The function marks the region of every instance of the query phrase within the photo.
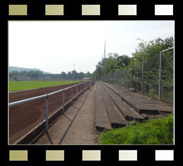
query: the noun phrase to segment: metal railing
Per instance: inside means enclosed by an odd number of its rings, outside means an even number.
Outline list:
[[[65,111],[65,91],[70,89],[71,91],[71,104],[73,104],[73,88],[76,88],[76,96],[75,96],[78,100],[78,96],[91,86],[94,84],[94,81],[90,82],[86,82],[78,84],[62,89],[46,94],[30,98],[26,99],[13,102],[9,103],[9,107],[10,107],[24,103],[35,100],[43,98],[47,99],[46,100],[45,104],[46,106],[45,113],[46,111],[46,131],[48,131],[48,114],[49,100],[49,96],[56,94],[60,92],[62,92],[62,105],[63,115]]]

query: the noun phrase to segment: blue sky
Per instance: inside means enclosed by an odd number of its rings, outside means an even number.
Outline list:
[[[145,41],[153,40],[159,37],[163,39],[167,37],[174,36],[174,21],[126,21],[120,20],[122,21],[9,21],[9,65],[12,66],[32,68],[37,68],[55,74],[61,73],[63,71],[67,72],[73,70],[75,65],[75,70],[78,72],[86,72],[88,71],[92,73],[95,69],[96,64],[101,60],[104,52],[104,42],[106,38],[106,50],[107,54],[111,52],[129,56],[135,51],[139,42],[136,38],[140,38]]]

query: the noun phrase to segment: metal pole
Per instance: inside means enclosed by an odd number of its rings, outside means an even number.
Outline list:
[[[122,70],[120,68],[120,84],[122,87]]]
[[[160,51],[160,55],[159,68],[159,90],[158,99],[160,100],[161,99],[161,95],[162,81],[162,51]]]
[[[142,68],[142,90],[141,92],[143,95],[144,91],[144,57],[143,55]]]
[[[76,87],[77,89],[77,94],[76,92],[77,96],[77,100],[78,98],[78,86]]]
[[[73,104],[73,86],[71,89],[71,104]]]
[[[126,73],[127,73],[125,68],[125,72],[124,83],[125,89],[126,87]]]
[[[132,70],[131,77],[131,86],[133,89],[133,72]]]
[[[173,47],[169,48],[161,51],[163,52],[173,49],[175,47]]]
[[[63,109],[63,115],[64,113],[65,109],[64,111],[65,103],[65,91],[64,89],[62,95],[63,93],[63,101],[62,99],[63,103],[62,101]]]
[[[46,101],[46,132],[48,132],[48,98],[49,96],[47,94]]]

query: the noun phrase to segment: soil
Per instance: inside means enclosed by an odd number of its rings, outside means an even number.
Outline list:
[[[98,144],[98,134],[95,128],[95,115],[96,117],[95,110],[95,101],[96,85],[93,86],[89,88],[91,89],[85,91],[79,98],[79,99],[74,102],[72,106],[71,106],[66,110],[65,115],[63,115],[48,129],[48,133],[44,133],[43,136],[35,143],[40,145],[47,144],[75,145],[91,145]]]
[[[9,108],[8,121],[9,119],[9,144],[13,144],[15,142],[41,122],[45,119],[45,98],[41,98],[43,99],[40,99],[13,106]],[[31,90],[22,91],[9,93],[9,103],[41,95],[45,94],[65,88],[76,84],[75,82],[74,84],[70,84],[57,86],[52,87],[42,88]],[[60,92],[49,97],[49,115],[55,111],[62,106],[62,92]],[[71,97],[71,90],[66,90],[65,93],[65,104]],[[73,96],[76,95],[76,88],[74,88],[73,91]],[[82,86],[78,88],[79,91],[83,89],[84,87],[83,88]]]
[[[95,105],[95,99],[96,87],[95,84],[92,90],[87,97],[86,101],[85,102],[82,107],[68,132],[62,143],[62,144],[81,145],[98,144],[98,142],[97,138],[98,138],[95,127],[95,118],[96,114]]]

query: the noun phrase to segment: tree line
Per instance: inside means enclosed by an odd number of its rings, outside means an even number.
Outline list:
[[[31,71],[19,71],[21,72],[17,71],[13,71],[9,73],[10,78],[11,77],[20,76],[35,77],[43,77],[43,72],[37,70],[35,71],[29,70]]]
[[[165,51],[161,53],[162,57],[161,63],[161,71],[160,69],[160,52],[169,48],[172,48],[174,44],[173,41],[173,37],[168,37],[164,39],[159,38],[146,42],[140,39],[137,39],[140,41],[137,47],[130,57],[126,55],[120,55],[117,53],[109,53],[107,58],[103,59],[96,65],[96,69],[93,73],[92,78],[94,80],[98,80],[103,79],[106,81],[113,83],[117,83],[126,87],[132,87],[136,90],[154,98],[158,98],[161,92],[161,99],[166,101],[173,102],[173,49],[169,49],[169,51]],[[161,79],[161,85],[159,81],[160,81]],[[161,72],[161,76],[159,73]]]
[[[130,57],[127,55],[120,55],[117,53],[109,53],[107,58],[102,58],[98,63],[95,70],[92,74],[92,79],[97,80],[101,79],[101,77],[108,74],[120,69],[125,69],[131,67],[133,70],[133,68],[137,63],[142,62],[143,57],[147,60],[156,55],[160,53],[161,50],[173,47],[173,37],[168,37],[164,39],[164,40],[160,38],[146,42],[145,41],[141,39],[136,39],[140,41],[137,47],[134,52],[133,52],[131,57]],[[152,62],[151,67],[153,68],[158,63]],[[173,56],[169,57],[171,62],[172,61],[173,63]]]
[[[69,79],[74,80],[72,79],[76,80],[80,80],[84,78],[84,77],[91,78],[92,74],[88,71],[87,73],[82,72],[78,73],[78,72],[74,70],[72,71],[67,72],[69,73],[63,72],[61,72],[60,77],[63,79]]]
[[[12,77],[22,76],[38,78],[50,77],[52,79],[60,79],[77,80],[81,80],[85,77],[86,77],[90,78],[92,75],[89,71],[86,73],[82,72],[78,73],[78,72],[74,70],[67,73],[63,71],[59,74],[43,74],[43,72],[37,70],[35,71],[13,71],[9,73],[9,76]]]

